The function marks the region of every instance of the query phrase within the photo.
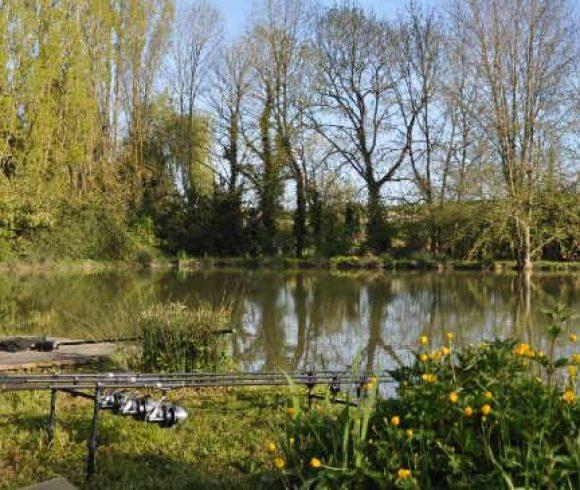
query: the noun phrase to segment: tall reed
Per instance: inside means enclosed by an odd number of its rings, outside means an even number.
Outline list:
[[[177,303],[167,305],[159,304],[152,307],[143,314],[139,321],[140,351],[139,366],[142,371],[176,372],[189,372],[195,370],[219,371],[230,363],[226,341],[223,335],[217,333],[217,331],[226,329],[231,321],[231,308],[226,305],[214,307],[208,303],[201,303],[193,308]]]

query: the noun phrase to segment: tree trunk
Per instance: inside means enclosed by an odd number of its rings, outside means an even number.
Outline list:
[[[386,233],[380,194],[380,186],[373,182],[369,182],[368,187],[367,216],[367,245],[370,251],[377,253],[384,251],[388,245],[388,237]]]
[[[296,208],[294,216],[295,247],[295,252],[297,259],[302,257],[305,245],[306,231],[306,202],[305,187],[302,174],[296,174]]]
[[[517,248],[516,253],[517,269],[523,271],[531,271],[533,268],[533,264],[531,255],[531,246],[530,227],[528,223],[525,223],[516,218]]]

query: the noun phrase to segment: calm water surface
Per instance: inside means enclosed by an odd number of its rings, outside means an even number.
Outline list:
[[[126,271],[89,274],[65,274],[61,273],[0,275],[0,334],[45,333],[83,338],[116,335],[128,329],[144,308],[156,302],[183,302],[194,306],[203,300],[217,304],[226,301],[233,305],[236,333],[232,338],[232,351],[245,369],[299,369],[310,366],[337,368],[349,365],[358,353],[362,356],[363,364],[386,368],[409,357],[404,345],[415,344],[418,335],[427,334],[439,341],[445,331],[455,331],[459,343],[466,344],[496,337],[518,337],[545,348],[544,328],[547,320],[541,310],[555,302],[562,302],[577,314],[580,310],[580,276],[569,274],[535,274],[527,278],[512,274],[447,272],[341,273],[322,271],[295,272],[214,270],[187,273]],[[562,344],[560,350],[570,354],[574,347]]]

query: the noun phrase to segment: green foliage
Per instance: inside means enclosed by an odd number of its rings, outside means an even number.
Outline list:
[[[195,370],[218,370],[228,365],[229,360],[223,336],[215,332],[229,327],[231,314],[229,308],[223,306],[216,309],[209,304],[203,303],[192,309],[180,304],[173,303],[169,305],[157,305],[145,312],[139,322],[138,332],[141,339],[140,353],[137,362],[139,369],[146,372],[191,372]]]
[[[571,371],[571,380],[559,386],[552,386],[537,376],[542,355],[533,352],[527,344],[498,340],[449,355],[452,343],[435,352],[420,351],[413,365],[395,370],[391,375],[400,383],[397,397],[382,400],[376,397],[377,387],[372,378],[367,386],[367,398],[363,398],[358,407],[337,408],[329,403],[311,412],[301,410],[296,402],[280,442],[287,466],[281,477],[287,486],[297,485],[306,488],[522,488],[577,488],[580,483],[580,406],[574,401],[575,371]],[[320,468],[313,467],[312,457],[322,462]]]

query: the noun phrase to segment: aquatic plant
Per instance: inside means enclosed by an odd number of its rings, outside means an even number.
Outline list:
[[[138,329],[141,345],[137,364],[140,370],[154,372],[188,372],[201,369],[211,371],[226,367],[229,362],[229,357],[224,337],[220,333],[230,324],[231,316],[230,308],[225,305],[214,307],[210,303],[203,302],[193,308],[177,303],[155,305],[145,312],[139,320]]]

